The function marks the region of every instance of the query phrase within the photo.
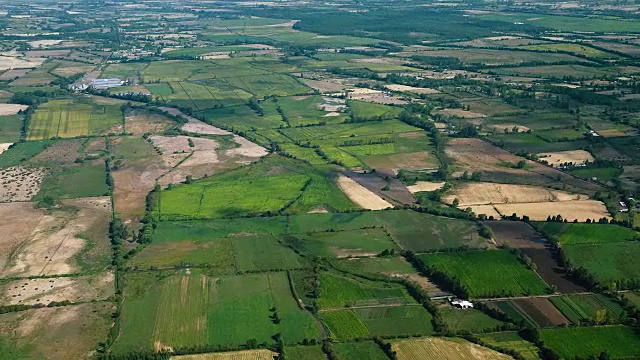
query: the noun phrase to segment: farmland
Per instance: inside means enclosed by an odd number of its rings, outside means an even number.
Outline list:
[[[418,256],[433,275],[448,281],[453,290],[468,297],[491,297],[544,294],[546,285],[535,273],[520,262],[516,256],[507,251],[501,250],[494,250],[490,251],[479,251],[427,254]]]
[[[0,51],[0,359],[302,360],[389,359],[630,359],[639,357],[640,178],[640,23],[637,4],[610,1],[549,3],[511,2],[358,2],[254,1],[157,3],[132,0],[95,4],[74,0],[62,2],[8,2],[0,11],[3,28]]]

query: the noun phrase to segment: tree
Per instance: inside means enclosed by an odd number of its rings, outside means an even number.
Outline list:
[[[459,203],[459,199],[457,198],[456,197],[453,201],[452,205],[455,207],[458,207]]]

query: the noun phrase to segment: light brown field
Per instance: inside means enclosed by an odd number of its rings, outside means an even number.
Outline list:
[[[42,58],[51,57],[63,57],[67,55],[72,51],[70,50],[32,50],[30,51],[26,51],[25,54],[26,57],[44,57]]]
[[[340,174],[338,178],[338,184],[341,190],[355,203],[364,209],[375,210],[380,210],[394,207],[394,206],[379,196],[345,175]]]
[[[23,201],[28,201],[38,193],[43,179],[47,172],[47,170],[43,168],[30,168],[19,166],[0,170],[0,202]]]
[[[548,162],[552,166],[557,166],[561,164],[566,163],[582,164],[587,161],[591,162],[595,160],[592,155],[588,152],[584,150],[571,150],[569,151],[542,153],[536,155],[541,159],[539,160],[544,160]]]
[[[499,219],[501,218],[501,214],[497,211],[493,205],[478,205],[474,206],[469,206],[473,212],[477,215],[483,214],[487,216],[487,218],[493,216],[494,219]],[[465,209],[467,208],[466,206]]]
[[[0,80],[4,81],[13,80],[17,78],[26,75],[29,71],[30,73],[31,69],[16,69],[12,70],[8,70],[1,75],[0,76]]]
[[[459,109],[444,109],[440,110],[434,111],[435,114],[441,114],[448,117],[455,117],[468,119],[475,118],[482,118],[486,117],[486,115],[482,113],[475,112]]]
[[[581,223],[589,219],[611,218],[605,206],[602,202],[594,200],[577,200],[573,201],[549,202],[506,204],[498,204],[493,206],[502,214],[508,216],[515,213],[519,216],[526,215],[533,221],[545,221],[548,216],[560,215],[569,221],[576,219]]]
[[[0,335],[19,349],[23,349],[29,354],[27,358],[57,360],[80,359],[92,358],[99,343],[105,339],[112,324],[110,315],[113,310],[113,304],[101,302],[61,307],[34,309],[0,315]]]
[[[425,191],[435,191],[441,189],[445,184],[445,182],[435,182],[421,181],[417,181],[415,185],[413,185],[407,186],[407,189],[412,193],[420,192]]]
[[[369,102],[392,105],[398,105],[407,104],[408,102],[404,100],[397,96],[390,95],[387,93],[379,90],[375,90],[366,88],[349,88],[348,91],[348,98],[351,99]]]
[[[9,149],[10,146],[14,144],[12,143],[0,143],[0,154],[1,154]]]
[[[510,153],[505,150],[492,145],[479,139],[471,138],[453,138],[448,141],[446,152],[455,162],[453,176],[461,176],[464,170],[470,173],[477,171],[481,172],[483,181],[528,185],[551,186],[560,188],[565,186],[572,191],[589,194],[603,190],[600,186],[576,178],[552,168],[533,161],[528,160]],[[526,164],[525,170],[514,168],[509,164],[515,164],[524,159]]]
[[[299,80],[303,83],[309,87],[314,89],[322,93],[333,93],[345,91],[346,85],[341,82],[337,79],[313,80],[315,79],[300,78]]]
[[[161,115],[141,110],[129,110],[125,115],[125,131],[129,133],[141,135],[147,133],[162,133],[176,123],[162,115]]]
[[[530,130],[528,127],[518,124],[494,124],[485,126],[495,132],[499,132],[502,133],[506,130],[511,131],[515,127],[518,131],[519,132],[526,132]]]
[[[395,84],[391,84],[389,85],[385,85],[386,88],[393,91],[398,91],[411,92],[419,94],[436,94],[441,92],[437,90],[429,88],[423,88],[403,85]]]
[[[364,157],[364,162],[369,166],[379,171],[389,170],[396,175],[400,169],[409,170],[415,170],[432,169],[437,167],[437,161],[431,153],[426,151],[421,152],[405,153],[400,153],[384,155],[373,155]]]
[[[174,356],[169,359],[174,360],[271,360],[279,354],[272,351],[264,349],[259,349],[257,350],[252,350],[229,352],[215,353],[191,355],[178,356]]]
[[[42,63],[47,59],[43,58],[31,58],[23,59],[15,57],[7,56],[0,56],[0,70],[19,69],[25,69],[36,68],[42,65]]]
[[[515,203],[551,202],[588,199],[588,195],[570,194],[562,191],[552,190],[546,188],[534,186],[502,184],[482,182],[465,183],[455,188],[452,193],[443,197],[443,201],[449,204],[453,203],[454,199],[458,199],[460,207],[464,208],[473,205],[479,205]]]
[[[109,241],[107,236],[109,223],[111,219],[111,205],[108,197],[64,200],[65,208],[51,210],[45,213],[41,210],[25,208],[19,209],[36,219],[35,223],[29,221],[29,229],[23,228],[22,224],[6,224],[7,230],[11,231],[16,226],[17,235],[3,240],[3,247],[10,249],[0,260],[0,277],[15,277],[56,275],[76,273],[81,269],[76,257],[88,246],[88,242],[83,237],[89,237],[93,245],[82,257],[90,258],[96,269],[104,267],[108,264],[110,248]]]
[[[97,299],[106,299],[113,295],[114,289],[114,274],[111,272],[106,272],[101,274],[76,277],[66,277],[44,278],[23,279],[7,282],[0,285],[0,305],[15,305],[20,304],[27,305],[44,304],[46,305],[52,302],[70,301],[73,302],[86,302]]]
[[[25,110],[29,107],[27,105],[13,104],[0,104],[0,116],[11,115],[17,114],[20,110]]]
[[[396,341],[392,343],[393,350],[397,352],[397,360],[403,360],[437,359],[440,360],[472,360],[513,359],[509,356],[498,352],[458,338],[424,338],[418,339]]]

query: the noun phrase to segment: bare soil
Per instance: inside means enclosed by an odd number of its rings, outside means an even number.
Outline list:
[[[555,152],[547,153],[541,153],[536,155],[541,159],[539,160],[544,160],[548,162],[552,166],[557,166],[564,163],[582,164],[589,160],[591,162],[595,160],[592,155],[588,152],[583,150],[572,150],[570,151]]]
[[[407,188],[411,193],[435,191],[441,189],[445,184],[445,182],[437,182],[421,181],[417,181],[416,184],[407,186]]]
[[[129,133],[137,134],[141,135],[147,133],[162,133],[176,123],[164,116],[146,111],[134,109],[136,110],[129,110],[125,115],[125,131]]]
[[[543,327],[567,325],[570,324],[569,320],[546,298],[530,298],[528,299],[521,299],[513,300],[513,303],[534,320],[538,325]]]
[[[25,201],[31,200],[38,192],[43,179],[47,172],[47,170],[43,168],[33,168],[19,166],[15,167],[11,167],[0,171],[0,202]]]

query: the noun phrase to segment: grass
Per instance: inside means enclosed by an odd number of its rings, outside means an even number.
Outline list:
[[[456,248],[465,245],[472,247],[478,247],[484,245],[484,240],[477,233],[474,223],[462,220],[439,217],[407,210],[391,210],[370,212],[334,214],[302,214],[290,217],[290,233],[297,234],[311,232],[320,232],[330,230],[353,230],[362,228],[383,226],[395,242],[405,249],[417,252],[421,252],[438,249]]]
[[[53,141],[47,140],[42,141],[38,141],[20,142],[15,144],[5,152],[3,152],[0,158],[0,168],[5,168],[18,165],[23,162],[27,161],[51,145]]]
[[[623,298],[624,297],[630,301],[633,305],[639,308],[640,308],[640,292],[627,292],[623,294]]]
[[[339,359],[357,359],[380,360],[386,360],[388,359],[386,355],[377,344],[371,341],[364,341],[366,342],[343,343],[338,343],[333,346],[333,350],[338,358]]]
[[[272,236],[247,236],[245,237],[239,236],[231,239],[231,243],[233,248],[238,270],[243,272],[252,271],[279,270],[298,268],[302,267],[302,260],[298,255],[288,248],[284,247]]]
[[[414,301],[408,294],[404,288],[397,284],[377,282],[356,279],[332,273],[323,273],[320,279],[320,291],[321,295],[318,301],[319,306],[324,309],[351,306],[359,306],[383,304],[399,304],[414,303]]]
[[[597,178],[598,181],[612,181],[618,178],[622,174],[622,170],[618,168],[612,167],[605,167],[601,168],[578,168],[570,171],[571,174],[575,176],[588,179]]]
[[[320,345],[316,345],[314,346],[294,346],[285,348],[287,358],[293,360],[328,360],[322,349]]]
[[[46,139],[54,137],[72,137],[101,134],[107,131],[117,125],[122,124],[123,116],[121,109],[118,105],[101,105],[95,104],[84,98],[76,98],[64,100],[52,100],[38,107],[33,115],[29,125],[27,140],[37,140]]]
[[[380,118],[393,118],[398,116],[402,112],[401,108],[386,105],[360,101],[356,100],[347,100],[348,107],[351,112],[352,116],[356,118],[371,118],[375,117]]]
[[[499,333],[484,334],[480,337],[481,341],[491,346],[506,350],[514,351],[521,355],[524,360],[539,360],[539,354],[538,356],[539,349],[532,343],[523,339],[517,332],[497,332]]]
[[[378,228],[373,229],[366,229],[350,230],[304,234],[289,235],[285,240],[287,244],[295,249],[310,256],[335,257],[362,256],[367,256],[376,255],[385,250],[393,249],[395,251],[401,250],[391,239],[384,229]]]
[[[135,350],[145,351],[164,346],[176,348],[199,345],[238,346],[253,338],[259,343],[271,343],[273,334],[280,333],[287,344],[296,343],[305,339],[317,339],[320,335],[318,327],[310,315],[300,310],[291,293],[285,273],[254,274],[239,276],[211,277],[201,274],[170,274],[166,272],[132,273],[126,276],[125,301],[122,312],[122,333],[114,345],[114,353],[122,353]],[[274,312],[278,313],[279,323],[273,320]]]
[[[439,277],[445,277],[459,292],[467,294],[469,298],[486,297],[498,297],[528,295],[539,295],[545,293],[546,285],[534,272],[521,263],[515,255],[505,250],[494,250],[490,251],[478,251],[426,254],[418,256],[431,272]]]
[[[472,309],[462,309],[446,307],[444,308],[440,308],[439,311],[449,331],[456,332],[464,332],[468,331],[474,333],[480,333],[489,331],[493,331],[504,323],[489,316],[478,310]]]
[[[604,295],[598,294],[586,294],[584,295],[566,295],[558,297],[552,297],[548,299],[573,323],[578,324],[583,321],[601,323],[605,321],[612,323],[615,322],[620,322],[626,317],[624,308],[620,305]]]
[[[14,143],[20,140],[23,117],[22,115],[9,115],[7,116],[0,116],[0,143]]]
[[[105,196],[109,194],[109,187],[106,182],[107,176],[105,165],[100,159],[95,162],[86,162],[81,165],[65,167],[55,170],[50,174],[44,178],[39,192],[33,200],[37,200],[45,196],[52,196],[56,198],[75,198]]]
[[[570,359],[580,357],[585,358],[591,356],[598,356],[603,352],[607,352],[611,358],[632,358],[640,353],[640,339],[637,335],[638,330],[631,327],[621,326],[606,326],[602,327],[576,327],[561,329],[540,329],[540,338],[544,344],[558,354],[561,358]]]
[[[626,242],[621,242],[594,244],[586,244],[566,245],[562,248],[572,268],[582,268],[592,275],[599,284],[608,286],[615,282],[619,288],[627,288],[630,283],[636,282],[640,277],[640,268],[635,265],[635,261],[640,255],[640,243],[636,241],[630,241]]]
[[[534,227],[550,238],[555,239],[562,245],[591,244],[608,243],[633,240],[638,236],[638,233],[631,229],[617,225],[603,224],[582,224],[551,222],[534,222]]]

